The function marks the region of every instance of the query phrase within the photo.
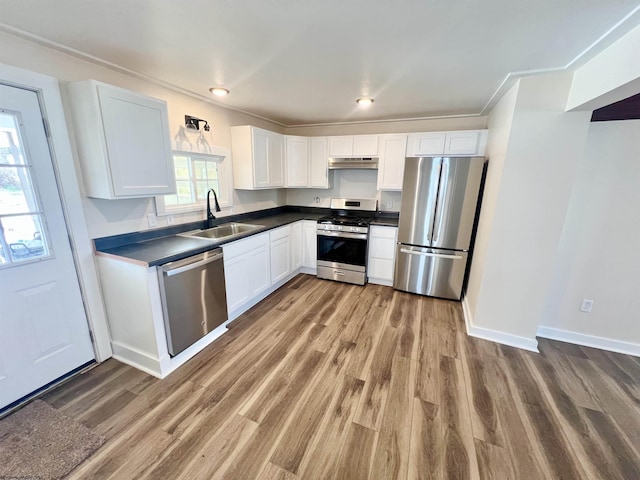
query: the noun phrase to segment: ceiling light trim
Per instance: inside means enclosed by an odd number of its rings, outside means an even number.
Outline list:
[[[349,121],[341,122],[328,122],[324,123],[302,124],[289,125],[285,128],[293,129],[295,128],[316,127],[333,126],[356,125],[361,124],[384,123],[420,121],[459,118],[472,118],[485,116],[485,114],[479,113],[471,113],[467,114],[443,115],[418,117],[398,118],[390,119],[368,120]]]
[[[220,97],[224,97],[230,94],[230,90],[226,88],[218,86],[214,87],[209,88],[209,92],[214,95]]]

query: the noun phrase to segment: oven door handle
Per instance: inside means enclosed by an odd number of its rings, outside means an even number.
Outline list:
[[[367,240],[367,234],[352,233],[344,232],[319,231],[318,231],[317,232],[317,236],[339,237],[351,239]]]

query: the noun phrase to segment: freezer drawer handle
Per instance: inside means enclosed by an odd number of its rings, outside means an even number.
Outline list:
[[[186,271],[208,264],[221,259],[223,256],[222,252],[219,254],[215,254],[208,258],[176,268],[163,270],[163,274],[168,277],[185,272]]]
[[[400,249],[401,253],[405,253],[413,255],[418,255],[428,257],[442,258],[451,259],[461,259],[464,257],[457,255],[452,255],[442,254],[423,252],[414,251],[406,249],[402,248],[404,249]]]
[[[338,270],[334,270],[334,274],[336,275],[343,276],[346,274],[343,272]]]

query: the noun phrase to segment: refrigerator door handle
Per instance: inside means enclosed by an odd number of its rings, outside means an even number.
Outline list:
[[[445,202],[449,187],[448,179],[450,166],[447,158],[443,159],[440,171],[440,178],[438,188],[432,233],[431,237],[432,241],[431,245],[437,245],[441,233],[444,216],[444,212],[446,208]]]
[[[414,255],[418,255],[428,257],[440,258],[453,259],[462,259],[463,257],[458,255],[442,254],[416,251],[403,248],[399,252]]]

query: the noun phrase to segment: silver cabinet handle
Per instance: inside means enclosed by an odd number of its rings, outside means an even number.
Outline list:
[[[457,255],[453,255],[443,254],[424,252],[415,251],[402,248],[400,251],[403,253],[414,255],[418,255],[428,257],[442,258],[451,259],[461,259],[464,257]]]
[[[334,270],[334,274],[336,275],[343,276],[346,274],[344,272],[336,270]]]

